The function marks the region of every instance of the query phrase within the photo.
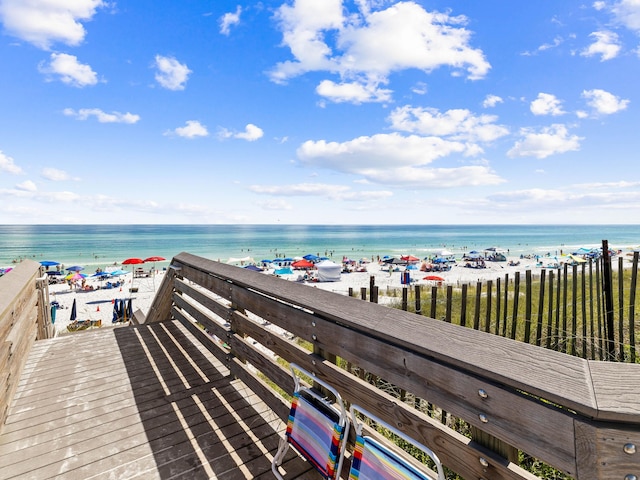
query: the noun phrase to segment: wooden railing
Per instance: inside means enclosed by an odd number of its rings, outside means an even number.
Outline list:
[[[577,479],[635,479],[640,477],[640,365],[587,360],[406,312],[204,259],[183,252],[175,257],[147,316],[147,322],[176,318],[183,322],[209,350],[226,362],[231,372],[254,391],[284,420],[288,415],[288,404],[273,386],[292,392],[293,382],[283,361],[297,363],[336,388],[348,402],[357,403],[436,451],[445,466],[465,479],[516,479],[537,478],[517,465],[517,456],[496,453],[519,450]],[[428,402],[431,408],[444,409],[472,426],[471,438],[461,435],[417,408]],[[365,372],[404,392],[400,396],[377,388],[358,373]],[[305,340],[312,347],[304,348],[297,339]]]
[[[16,266],[10,273],[0,277],[0,430],[4,424],[8,409],[19,381],[21,372],[27,359],[27,355],[36,339],[50,338],[54,332],[51,318],[47,284],[47,279],[39,263],[29,260],[25,260]]]

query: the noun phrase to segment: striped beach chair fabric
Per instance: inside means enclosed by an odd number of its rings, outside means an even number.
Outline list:
[[[285,435],[281,441],[280,446],[272,462],[272,471],[277,478],[284,480],[278,469],[290,445],[301,455],[313,465],[318,472],[327,480],[334,480],[339,477],[346,444],[344,437],[348,430],[350,421],[340,395],[334,388],[318,379],[313,380],[329,391],[335,397],[338,408],[331,403],[314,389],[301,386],[297,371],[311,377],[312,375],[294,364],[290,364],[295,384],[294,393]]]
[[[434,461],[437,471],[437,480],[444,480],[444,473],[442,465],[436,454],[427,447],[416,441],[360,407],[352,405],[350,409],[353,424],[356,431],[356,443],[352,459],[352,463],[349,475],[349,480],[434,480],[434,477],[418,469],[394,452],[371,437],[362,434],[363,424],[357,419],[356,411],[372,419],[401,438],[421,449]]]

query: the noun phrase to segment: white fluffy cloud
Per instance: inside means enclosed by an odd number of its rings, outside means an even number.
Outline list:
[[[95,117],[100,123],[118,123],[135,124],[140,120],[140,116],[128,112],[126,113],[115,112],[107,113],[99,109],[83,109],[75,110],[67,107],[63,112],[65,115],[74,117],[80,120],[86,120],[91,117]]]
[[[29,180],[28,180],[16,185],[16,189],[19,190],[29,192],[35,192],[38,190],[36,185],[33,181]]]
[[[503,103],[503,99],[496,95],[490,94],[485,97],[485,99],[481,105],[485,108],[490,108],[494,107],[499,103]]]
[[[322,2],[296,0],[292,5],[286,4],[279,8],[276,15],[283,34],[283,43],[288,46],[294,59],[277,64],[271,73],[271,80],[282,83],[293,77],[312,71],[325,71],[340,76],[340,82],[321,83],[316,92],[334,101],[387,101],[390,91],[380,90],[378,86],[386,84],[391,73],[407,69],[420,69],[427,73],[442,67],[450,67],[455,75],[465,75],[471,80],[483,78],[490,68],[481,50],[472,48],[470,44],[471,33],[465,28],[466,18],[462,16],[453,17],[445,13],[430,12],[413,2],[399,2],[386,9],[372,11],[373,2],[356,2],[360,9],[358,12],[347,12],[342,0],[326,0]],[[361,88],[353,88],[356,83],[361,84]]]
[[[586,99],[589,106],[593,108],[597,114],[612,114],[622,110],[626,109],[629,103],[629,100],[620,98],[606,91],[599,89],[595,89],[591,90],[586,90],[582,92],[582,97]]]
[[[80,63],[76,56],[62,53],[52,53],[48,64],[40,64],[39,69],[41,73],[51,77],[56,76],[64,83],[68,85],[80,88],[97,84],[98,80],[97,75],[89,65]]]
[[[105,6],[103,0],[3,0],[0,3],[0,17],[7,32],[40,48],[47,50],[54,42],[60,42],[72,46],[79,45],[84,39],[86,32],[81,22],[91,20],[98,8]]]
[[[621,49],[618,36],[616,33],[608,31],[600,31],[598,32],[594,32],[589,35],[595,39],[595,41],[580,53],[582,54],[580,55],[589,57],[593,56],[600,55],[601,61],[611,60],[617,56]]]
[[[221,17],[219,22],[220,24],[220,33],[228,36],[230,33],[230,27],[233,25],[238,25],[240,22],[240,16],[242,12],[242,8],[238,5],[236,9],[235,13],[226,13]]]
[[[539,93],[537,99],[531,102],[530,107],[531,112],[535,115],[547,115],[558,116],[567,113],[562,108],[562,102],[553,95],[545,93]]]
[[[386,102],[391,100],[391,90],[379,88],[379,85],[364,84],[357,82],[343,82],[338,84],[330,80],[322,80],[316,89],[316,93],[321,96],[330,100],[336,103],[347,102],[358,104],[371,101]]]
[[[48,167],[42,169],[41,175],[45,178],[51,181],[63,181],[70,180],[71,176],[65,171],[54,168]]]
[[[495,124],[497,117],[492,115],[475,115],[467,109],[454,109],[442,112],[434,108],[426,108],[406,106],[395,109],[389,116],[391,127],[395,130],[426,135],[434,135],[442,137],[448,137],[453,140],[479,142],[490,142],[510,133],[506,127]]]
[[[247,124],[243,132],[233,132],[225,128],[221,128],[218,132],[218,136],[220,139],[233,138],[246,140],[252,142],[257,140],[263,137],[264,133],[262,129],[253,124]]]
[[[548,127],[542,128],[540,132],[536,132],[532,129],[527,128],[522,129],[520,133],[523,139],[517,142],[506,154],[510,157],[534,157],[541,159],[556,154],[579,150],[582,138],[575,135],[569,135],[568,129],[563,124],[555,124]]]
[[[198,121],[194,120],[189,120],[184,127],[179,127],[172,131],[166,132],[165,135],[176,135],[184,138],[193,139],[199,137],[207,137],[209,134],[207,128]]]
[[[253,124],[247,124],[244,132],[240,132],[234,135],[237,139],[243,139],[251,142],[259,139],[263,137],[264,133],[262,129]]]
[[[156,81],[163,87],[170,90],[184,90],[187,81],[190,73],[192,73],[186,64],[182,64],[177,60],[175,58],[156,55],[155,60],[155,67],[157,70],[155,77]]]
[[[640,32],[640,2],[637,0],[621,0],[615,3],[614,3],[611,9],[617,20],[628,28],[637,32]]]
[[[23,170],[19,166],[15,164],[14,159],[8,156],[1,151],[0,152],[0,172],[4,172],[16,175],[22,174]]]
[[[404,136],[396,133],[360,137],[346,142],[306,141],[298,148],[297,155],[301,163],[359,176],[365,180],[374,183],[397,186],[410,186],[416,188],[442,188],[466,185],[487,185],[501,183],[502,179],[496,175],[485,165],[463,166],[452,168],[433,168],[427,167],[433,162],[453,154],[465,154],[469,147],[461,142],[447,140],[433,136],[427,137],[415,135]]]

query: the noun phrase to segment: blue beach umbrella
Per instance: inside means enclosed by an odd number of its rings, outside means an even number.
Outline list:
[[[129,273],[128,271],[120,270],[115,270],[108,273],[110,274],[110,275],[115,277],[116,276],[124,275]]]
[[[46,267],[59,265],[60,263],[55,261],[51,261],[45,260],[46,261],[41,261],[39,262],[41,265]]]
[[[85,269],[81,266],[72,266],[65,269],[68,271],[73,271],[78,272]]]

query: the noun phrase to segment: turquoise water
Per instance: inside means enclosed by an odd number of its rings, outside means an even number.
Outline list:
[[[445,247],[455,253],[483,249],[494,246],[509,250],[512,255],[526,254],[565,253],[580,247],[598,247],[605,238],[613,248],[634,248],[640,245],[640,225],[534,225],[516,226],[494,225],[432,225],[376,226],[263,225],[0,225],[0,266],[10,266],[14,261],[23,258],[58,261],[67,265],[78,264],[90,268],[118,263],[130,257],[146,258],[152,256],[162,256],[168,260],[157,265],[166,265],[173,256],[184,251],[216,260],[226,261],[231,257],[251,256],[257,261],[283,256],[302,256],[309,253],[324,255],[340,261],[344,255],[356,259],[380,255],[411,254],[420,257],[430,255]]]

